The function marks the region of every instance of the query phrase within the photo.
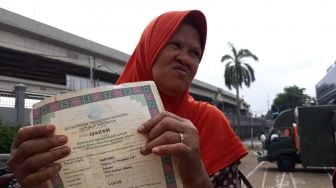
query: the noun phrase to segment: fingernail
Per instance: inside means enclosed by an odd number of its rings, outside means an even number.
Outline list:
[[[54,167],[54,169],[58,171],[59,170],[61,169],[61,164],[55,164]]]
[[[67,137],[63,135],[59,135],[61,136],[57,136],[57,138],[56,138],[58,142],[62,144],[62,143],[66,143],[67,141]]]
[[[64,147],[60,149],[58,149],[57,153],[60,157],[61,156],[68,154],[70,151],[68,147]]]
[[[152,150],[152,153],[157,153],[161,150],[157,147],[154,147]]]
[[[144,131],[145,128],[144,125],[140,125],[138,128],[139,133],[140,132]]]
[[[62,148],[62,150],[63,154],[67,154],[70,153],[70,149],[67,147],[66,147]]]
[[[146,148],[144,146],[140,148],[140,153],[143,154],[145,153]]]
[[[46,128],[47,133],[48,132],[52,132],[53,131],[55,127],[52,125],[47,125]]]

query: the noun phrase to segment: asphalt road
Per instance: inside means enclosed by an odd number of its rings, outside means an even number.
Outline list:
[[[333,170],[332,168],[312,168],[304,169],[300,164],[296,165],[296,171],[290,173],[278,172],[276,163],[264,162],[258,163],[256,157],[253,153],[253,151],[250,151],[249,155],[243,158],[242,162],[239,166],[239,168],[248,179],[254,188],[332,188],[331,177]]]

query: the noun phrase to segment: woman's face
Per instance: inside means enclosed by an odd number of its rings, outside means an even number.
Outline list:
[[[160,91],[169,96],[177,96],[182,94],[189,86],[197,71],[200,61],[202,53],[202,50],[200,42],[200,37],[198,32],[191,24],[183,23],[180,27],[168,42],[163,48],[159,54],[155,63],[152,69],[153,79],[158,87]]]

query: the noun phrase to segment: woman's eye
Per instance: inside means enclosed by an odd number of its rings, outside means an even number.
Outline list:
[[[180,47],[179,43],[174,42],[171,42],[170,44],[169,42],[169,46],[175,49],[179,49]]]
[[[193,56],[199,58],[200,58],[201,55],[199,51],[193,50],[195,51],[192,51]]]

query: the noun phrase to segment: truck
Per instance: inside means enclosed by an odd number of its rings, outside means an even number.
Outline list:
[[[275,120],[267,135],[262,135],[262,150],[257,153],[257,158],[259,162],[262,161],[276,162],[279,171],[290,172],[295,170],[296,164],[302,164],[304,168],[311,167],[336,167],[336,105],[322,105],[320,106],[312,106],[298,107],[281,112]]]

